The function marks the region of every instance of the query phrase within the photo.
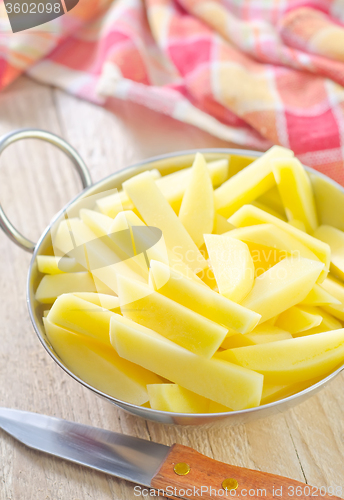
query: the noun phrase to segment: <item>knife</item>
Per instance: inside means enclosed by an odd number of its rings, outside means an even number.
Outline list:
[[[317,497],[327,500],[340,500],[322,488],[313,487],[295,480],[263,472],[225,464],[205,456],[190,448],[176,443],[172,447],[137,438],[30,412],[0,408],[0,427],[26,446],[117,477],[141,485],[134,488],[135,496],[147,496],[142,487],[150,489],[148,495],[160,495],[175,499],[195,500],[200,498],[207,500],[219,497],[244,497],[255,499],[297,498],[301,500]]]

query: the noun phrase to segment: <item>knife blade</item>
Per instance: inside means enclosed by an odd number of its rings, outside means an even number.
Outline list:
[[[78,424],[61,419],[29,412],[4,408],[0,408],[0,427],[19,441],[29,447],[124,479],[133,482],[149,487],[154,476],[169,452],[170,447],[149,441],[81,424]]]
[[[330,492],[326,493],[326,489],[313,487],[295,480],[260,471],[252,470],[223,463],[205,456],[186,446],[175,444],[171,447],[145,440],[109,431],[56,418],[24,411],[0,408],[0,428],[28,447],[86,466],[152,489],[159,494],[175,499],[195,500],[200,498],[208,500],[223,496],[248,497],[255,500],[282,498],[288,499],[296,497],[301,500],[310,499],[317,495],[326,500],[341,500]]]

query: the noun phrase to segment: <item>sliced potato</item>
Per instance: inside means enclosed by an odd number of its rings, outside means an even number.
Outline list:
[[[148,277],[148,271],[144,272],[144,255],[136,255],[128,259],[126,255],[121,251],[118,245],[114,244],[108,236],[98,237],[84,222],[77,218],[72,218],[67,220],[63,220],[59,225],[56,233],[53,238],[53,246],[60,251],[73,257],[81,264],[91,272],[93,276],[102,282],[110,289],[117,293],[117,274],[125,274],[141,281],[146,281]]]
[[[226,406],[211,400],[210,399],[208,409],[208,413],[227,413],[233,411],[232,409]]]
[[[135,210],[133,203],[124,191],[119,191],[110,195],[100,198],[96,202],[96,208],[103,214],[112,218],[115,218],[117,214],[125,210]],[[153,170],[148,171],[151,176],[153,180],[158,180],[161,176],[160,172],[156,169],[151,169]]]
[[[295,154],[288,149],[278,146],[274,146],[262,156],[257,159],[247,167],[232,177],[215,190],[215,208],[218,213],[227,217],[231,215],[243,205],[249,203],[271,189],[275,183],[272,169],[271,160],[282,156],[291,157]]]
[[[182,387],[177,384],[148,384],[147,389],[151,408],[156,410],[180,413],[207,413],[209,406],[209,400]]]
[[[330,246],[327,244],[287,223],[251,205],[245,205],[238,210],[229,220],[229,222],[237,227],[241,227],[250,226],[258,224],[273,224],[293,236],[310,249],[316,256],[319,260],[325,264],[325,267],[321,274],[320,282],[322,282],[327,276],[330,264],[331,254]]]
[[[336,184],[332,179],[317,175],[316,173],[310,172],[310,176],[313,190],[319,218],[319,223],[322,224],[331,225],[343,231],[344,231],[344,220],[343,216],[344,208],[344,192],[336,186]]]
[[[52,323],[77,333],[90,337],[109,345],[109,336],[110,318],[117,314],[113,312],[88,301],[82,299],[73,294],[65,294],[58,297],[48,314],[47,319]]]
[[[59,295],[75,292],[98,292],[112,295],[115,293],[103,283],[94,279],[91,273],[87,272],[78,272],[76,273],[67,273],[44,276],[40,282],[36,291],[35,297],[38,302],[46,304],[52,304]]]
[[[287,221],[287,218],[279,212],[261,202],[257,201],[252,201],[251,204],[264,211],[274,216],[275,217],[280,219],[284,221]]]
[[[333,274],[342,280],[344,280],[344,232],[331,226],[325,225],[321,225],[314,233],[314,237],[326,243],[330,246],[331,250],[331,259],[330,270],[332,274]]]
[[[165,198],[148,173],[146,172],[124,182],[123,187],[133,202],[147,225],[161,229],[167,246],[172,251],[181,257],[185,264],[197,273],[207,267],[207,263],[190,236]]]
[[[318,307],[314,307],[308,306],[308,310],[314,314],[322,316],[322,321],[319,326],[293,334],[293,337],[298,337],[308,335],[312,335],[318,333],[327,332],[331,330],[337,330],[342,328],[342,323],[330,314]]]
[[[238,228],[231,231],[228,234],[233,238],[239,239],[247,244],[250,243],[254,243],[279,250],[285,253],[285,256],[290,255],[294,257],[302,257],[314,260],[318,260],[318,257],[308,247],[287,231],[270,223],[265,224],[260,224]]]
[[[178,214],[186,187],[189,183],[191,172],[191,168],[186,168],[156,179],[156,184],[175,212]],[[123,210],[136,210],[132,202],[125,191],[120,192],[104,197],[97,201],[97,206],[101,212],[113,218]],[[228,159],[221,159],[206,163],[213,186],[215,187],[223,183],[228,177]],[[149,172],[152,174],[153,170]]]
[[[305,224],[301,221],[296,219],[290,219],[292,220],[288,221],[288,224],[291,225],[297,229],[303,232],[306,232],[306,228]]]
[[[199,395],[217,402],[235,410],[257,406],[260,402],[263,383],[263,376],[257,373],[219,359],[209,359],[195,354],[181,347],[151,330],[120,316],[116,317],[111,323],[110,332],[111,342],[120,356],[141,366]]]
[[[327,291],[338,300],[340,301],[340,304],[335,304],[327,305],[323,306],[323,309],[340,320],[344,322],[344,283],[331,276],[329,276],[322,284],[323,288]]]
[[[59,257],[44,255],[38,255],[36,258],[39,272],[52,275],[66,273],[81,272],[86,270],[82,265],[78,263],[75,259],[66,257]]]
[[[275,323],[276,326],[284,329],[288,329],[291,334],[297,334],[309,330],[318,326],[322,323],[323,318],[320,314],[316,314],[316,308],[307,308],[307,306],[294,306],[281,313],[278,317]]]
[[[279,385],[264,383],[261,404],[262,405],[268,404],[288,397],[298,393],[310,387],[321,380],[321,376],[313,379],[305,381],[292,384],[284,385]]]
[[[212,233],[214,224],[214,194],[211,180],[204,157],[199,153],[197,153],[192,167],[190,179],[185,191],[179,213],[179,218],[199,249],[204,243],[204,239],[203,235],[206,233]]]
[[[233,155],[233,154],[229,156],[229,174],[231,177],[233,176],[255,161],[256,161],[257,158],[255,157],[238,154],[239,155]],[[222,184],[228,179],[228,175],[227,174],[227,179],[223,179],[221,183],[218,184]]]
[[[289,220],[298,220],[305,224],[306,231],[312,233],[318,226],[318,222],[316,209],[312,187],[310,179],[300,161],[295,158],[280,158],[272,160],[273,170],[274,175],[277,185],[288,219]]]
[[[79,213],[81,219],[91,230],[97,237],[108,236],[109,229],[112,223],[113,219],[99,212],[93,210],[85,209],[81,209]]]
[[[181,275],[162,263],[152,260],[150,271],[155,290],[161,294],[175,301],[191,310],[200,314],[211,320],[237,332],[244,333],[250,332],[259,322],[260,316],[256,313],[224,297],[208,288],[202,287],[193,281]]]
[[[219,235],[220,235],[229,231],[236,228],[234,226],[228,222],[226,218],[219,214],[215,213],[214,222],[213,233]]]
[[[116,217],[112,220],[107,232],[109,237],[120,250],[129,259],[141,253],[143,257],[140,261],[145,278],[147,279],[148,275],[148,266],[151,255],[163,259],[164,261],[168,259],[166,248],[161,231],[155,228],[147,227],[143,221],[131,210],[129,210],[118,213]]]
[[[337,368],[344,358],[344,328],[327,332],[275,342],[226,350],[216,354],[216,358],[228,361],[263,374],[266,382],[278,385],[295,383],[324,375]]]
[[[212,269],[214,273],[220,294],[236,302],[241,302],[251,290],[254,282],[255,270],[251,255],[246,244],[227,235],[218,235],[206,234],[204,237]]]
[[[279,340],[283,340],[292,338],[292,336],[289,332],[275,326],[264,323],[259,325],[251,332],[247,334],[239,335],[238,334],[226,337],[221,345],[221,348],[226,349],[230,349],[238,347],[242,347],[251,345],[255,345],[263,343],[275,342]]]
[[[127,401],[132,404],[141,405],[148,401],[147,384],[156,384],[162,382],[160,378],[151,372],[120,357],[112,347],[95,340],[73,332],[56,325],[45,319],[44,324],[47,336],[56,353],[65,365],[78,377],[91,386],[108,395],[118,399]]]
[[[134,212],[129,210],[120,213],[116,216],[109,230],[109,237],[115,240],[116,242],[127,255],[137,255],[141,253],[144,255],[144,259],[141,263],[145,271],[148,272],[147,263],[153,259],[168,264],[173,268],[202,285],[205,285],[202,281],[184,262],[179,256],[166,247],[163,236],[159,238],[160,231],[155,228],[148,227]]]
[[[294,259],[291,257],[287,257],[264,273],[257,278],[251,291],[241,303],[244,306],[256,312],[262,316],[260,322],[262,323],[290,308],[295,305],[306,297],[314,285],[322,270],[324,265],[320,262],[302,258]]]
[[[307,296],[299,305],[316,306],[321,306],[335,304],[339,305],[340,301],[323,288],[325,287],[315,284],[314,286]]]
[[[123,315],[139,324],[150,328],[179,345],[195,353],[209,358],[214,354],[221,344],[227,333],[228,329],[218,324],[166,297],[146,286],[122,276],[118,280],[121,311]],[[204,287],[199,287],[201,291]]]
[[[74,293],[75,296],[104,308],[110,310],[119,314],[121,314],[120,310],[120,306],[118,297],[116,296],[100,293],[82,292]]]
[[[273,247],[269,247],[255,243],[247,242],[246,244],[249,250],[254,265],[255,271],[255,278],[256,278],[280,262],[289,255],[284,251]]]
[[[257,199],[256,201],[265,205],[269,207],[280,214],[279,215],[286,219],[286,215],[283,203],[278,190],[277,186],[276,185],[273,187],[258,198]]]
[[[271,383],[264,383],[263,388],[261,403],[261,405],[265,405],[284,398],[289,396],[297,392],[299,392],[298,388],[301,384],[296,384],[278,385]]]

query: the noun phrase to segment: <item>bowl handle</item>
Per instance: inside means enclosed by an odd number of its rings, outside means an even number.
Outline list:
[[[17,129],[5,135],[0,138],[0,155],[9,145],[22,139],[29,139],[31,138],[43,140],[52,144],[64,152],[71,160],[81,179],[82,183],[84,189],[92,186],[92,182],[88,168],[76,150],[64,140],[53,133],[38,129],[29,128],[27,129]],[[25,250],[32,253],[35,248],[36,244],[20,233],[11,223],[0,205],[0,226],[7,236],[20,247]]]

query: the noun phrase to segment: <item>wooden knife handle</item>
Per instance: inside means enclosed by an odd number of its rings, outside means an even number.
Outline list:
[[[207,457],[186,446],[176,444],[171,447],[170,452],[165,461],[151,482],[151,487],[159,491],[159,495],[175,499],[200,500],[207,500],[217,498],[244,498],[256,500],[268,499],[301,500],[318,498],[318,500],[339,500],[339,497],[333,496],[323,489],[317,488],[295,480],[263,472],[226,464]],[[227,485],[236,489],[223,489]],[[188,469],[189,472],[183,475]],[[180,474],[176,473],[175,468]]]

